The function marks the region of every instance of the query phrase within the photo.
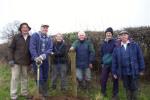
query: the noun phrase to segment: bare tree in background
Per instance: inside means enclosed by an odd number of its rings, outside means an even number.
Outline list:
[[[6,25],[3,29],[2,32],[2,39],[7,39],[9,44],[10,40],[11,41],[13,36],[18,33],[18,29],[19,27],[21,22],[16,20],[12,22],[7,24]]]

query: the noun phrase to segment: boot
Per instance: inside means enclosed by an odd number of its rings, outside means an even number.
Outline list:
[[[41,84],[39,87],[39,92],[42,96],[43,92],[43,86]]]
[[[113,95],[112,98],[112,100],[119,100],[119,96],[117,95]]]
[[[78,79],[78,88],[80,88],[80,90],[83,86],[82,85],[82,81],[79,81]]]
[[[126,92],[127,100],[132,100],[131,95],[131,91],[130,90],[126,90]]]
[[[90,89],[92,88],[91,83],[90,81],[86,81],[85,84],[85,89],[91,90]]]
[[[131,96],[132,100],[138,100],[138,92],[136,91],[132,91]]]
[[[44,97],[48,97],[48,83],[46,81],[43,85],[43,95]]]

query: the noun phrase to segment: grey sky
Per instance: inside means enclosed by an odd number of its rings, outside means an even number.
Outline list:
[[[2,30],[3,26],[10,22],[13,22],[14,20],[18,20],[22,22],[27,22],[32,28],[35,31],[39,30],[40,25],[44,23],[49,24],[50,26],[50,33],[56,34],[54,33],[59,32],[67,32],[83,30],[104,30],[108,27],[110,26],[114,28],[115,29],[120,29],[126,27],[130,27],[150,25],[150,0],[0,0],[0,30]]]

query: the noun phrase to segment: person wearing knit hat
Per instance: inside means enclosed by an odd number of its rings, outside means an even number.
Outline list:
[[[116,42],[114,38],[113,40],[113,29],[110,27],[106,29],[105,34],[105,39],[102,45],[100,45],[100,51],[99,49],[101,57],[101,58],[100,62],[101,61],[102,68],[101,72],[102,70],[101,75],[101,92],[104,97],[107,95],[106,91],[108,76],[109,78],[109,73],[111,73],[112,61],[112,56],[113,50],[116,46]],[[112,100],[118,100],[118,79],[114,79],[113,77],[113,95]]]
[[[112,33],[113,36],[113,31],[112,27],[108,27],[105,31],[105,34],[108,32]]]

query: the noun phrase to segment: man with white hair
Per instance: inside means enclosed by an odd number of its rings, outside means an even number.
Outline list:
[[[95,51],[92,43],[90,42],[92,41],[87,40],[85,32],[81,31],[79,32],[78,33],[78,40],[77,40],[73,43],[71,48],[69,49],[71,50],[75,50],[76,54],[76,64],[77,70],[76,74],[79,85],[79,87],[84,88],[90,87],[89,86],[89,84],[91,80],[91,69],[93,66],[92,64],[94,60],[95,55]]]
[[[45,24],[42,24],[41,26],[41,30],[39,32],[35,32],[31,37],[30,43],[30,47],[29,47],[33,62],[33,68],[36,75],[37,71],[37,64],[40,64],[40,81],[39,79],[40,83],[40,87],[39,91],[41,95],[45,98],[47,98],[48,94],[48,76],[49,68],[48,57],[50,53],[51,55],[53,47],[53,43],[51,37],[48,36],[48,31],[49,25]]]

